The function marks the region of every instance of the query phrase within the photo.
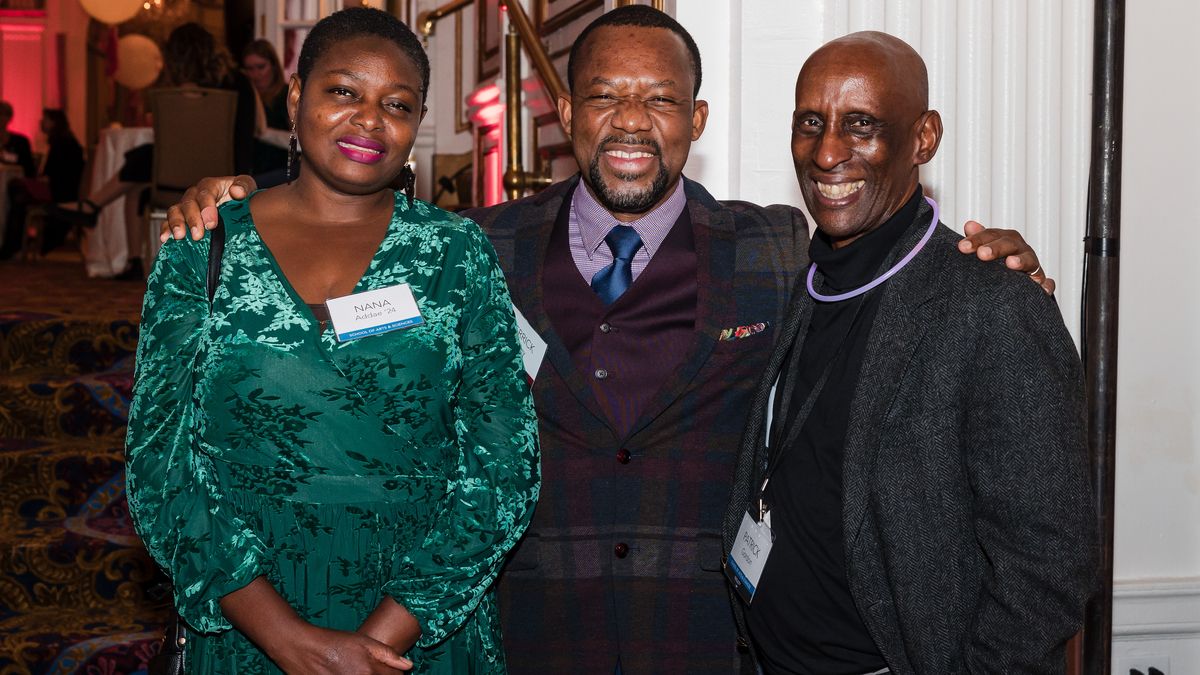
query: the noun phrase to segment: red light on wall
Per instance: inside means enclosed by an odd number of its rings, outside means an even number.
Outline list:
[[[472,116],[474,121],[481,127],[486,127],[499,126],[503,120],[505,107],[501,104],[497,102],[478,109]]]
[[[482,88],[472,93],[466,100],[468,106],[481,106],[493,102],[499,101],[500,97],[500,88],[496,83]]]
[[[500,125],[503,121],[504,107],[500,100],[500,89],[498,85],[492,84],[476,91],[467,98],[467,103],[470,109],[469,116],[472,122],[477,126],[485,129],[489,127]]]
[[[40,25],[16,24],[2,24],[0,30],[0,96],[13,105],[14,115],[10,129],[27,136],[35,143],[44,100],[45,88],[43,34],[45,29]]]
[[[480,173],[479,181],[482,204],[486,206],[497,204],[504,200],[502,154],[500,150],[501,146],[505,106],[501,101],[501,91],[498,84],[493,83],[474,90],[465,100],[469,109],[468,116],[477,131],[476,140],[480,148],[480,166],[476,168]]]
[[[503,186],[503,170],[501,164],[501,154],[497,148],[484,155],[485,168],[484,193],[484,206],[490,206],[501,203],[504,199]]]

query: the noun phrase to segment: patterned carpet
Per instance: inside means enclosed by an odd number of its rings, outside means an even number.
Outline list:
[[[166,583],[139,544],[129,520],[124,488],[123,446],[143,283],[87,279],[80,261],[63,255],[35,263],[0,262],[0,486],[0,675],[65,674],[109,675],[144,672],[147,660],[156,650],[169,609]]]

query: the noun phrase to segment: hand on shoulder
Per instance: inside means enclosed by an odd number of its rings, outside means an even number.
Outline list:
[[[160,241],[165,242],[169,239],[183,239],[189,231],[193,240],[202,239],[205,231],[215,228],[217,221],[217,206],[233,199],[243,199],[257,188],[257,184],[250,175],[204,178],[185,192],[180,202],[168,208],[168,215],[160,233]]]
[[[986,228],[976,221],[968,221],[964,226],[965,238],[958,243],[959,251],[965,254],[975,253],[980,260],[987,261],[1003,259],[1007,268],[1026,273],[1043,288],[1046,293],[1052,295],[1056,287],[1055,281],[1046,274],[1039,261],[1037,254],[1017,230],[994,228]]]

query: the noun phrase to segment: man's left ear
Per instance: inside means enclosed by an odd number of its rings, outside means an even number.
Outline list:
[[[920,165],[928,163],[935,155],[939,146],[943,131],[940,115],[936,110],[930,110],[923,113],[918,121],[917,142],[914,160],[915,164]]]
[[[421,109],[419,120],[419,122],[423,121],[423,120],[426,115],[427,111],[427,107],[423,105]]]
[[[691,140],[694,142],[700,138],[705,128],[708,115],[708,105],[706,101],[702,100],[696,100],[693,107],[692,131]]]

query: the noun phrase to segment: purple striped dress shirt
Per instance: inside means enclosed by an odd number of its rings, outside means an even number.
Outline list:
[[[686,199],[681,179],[669,198],[656,208],[631,223],[621,223],[593,197],[585,183],[581,180],[573,195],[569,216],[569,239],[571,255],[576,266],[586,282],[590,284],[594,275],[613,262],[612,252],[604,240],[611,228],[619,224],[632,226],[642,239],[643,245],[636,253],[631,264],[632,278],[636,280],[666,237],[686,206]]]

